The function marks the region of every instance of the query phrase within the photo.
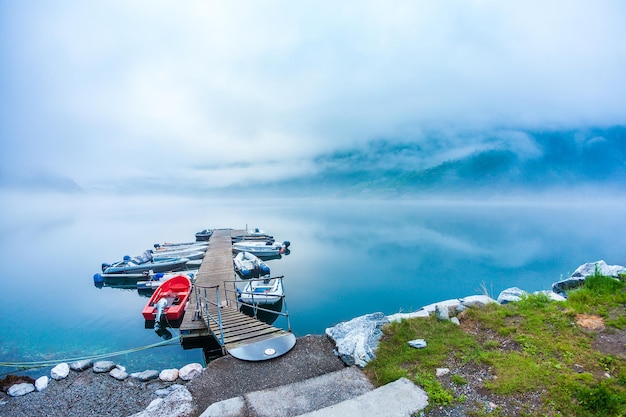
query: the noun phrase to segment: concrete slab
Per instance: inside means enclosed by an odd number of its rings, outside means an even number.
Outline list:
[[[300,417],[335,417],[337,416],[348,417],[375,416],[380,417],[408,417],[424,409],[428,404],[428,398],[426,393],[406,378],[401,379],[349,400],[315,411],[301,415]]]
[[[359,396],[372,390],[374,387],[361,370],[356,367],[351,367],[298,382],[277,387],[248,393],[241,397],[237,397],[215,403],[210,406],[199,417],[242,417],[246,416],[265,417],[292,417],[332,405]]]
[[[259,417],[290,417],[322,408],[350,399],[371,391],[374,387],[361,370],[356,367],[350,367],[342,370],[288,385],[251,393],[244,395],[250,414]]]
[[[246,408],[245,399],[242,397],[236,397],[215,403],[208,407],[199,417],[237,417],[244,416]]]

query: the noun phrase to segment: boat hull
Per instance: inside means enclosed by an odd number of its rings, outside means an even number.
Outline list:
[[[237,273],[243,278],[251,278],[270,274],[270,269],[268,265],[259,258],[250,252],[242,251],[237,254],[233,260],[234,266]]]
[[[103,274],[139,274],[151,271],[155,273],[164,272],[170,272],[179,270],[183,268],[189,260],[188,258],[165,258],[162,260],[138,264],[131,262],[122,261],[111,265],[103,264],[102,268]]]
[[[182,318],[187,304],[188,303],[192,285],[190,280],[187,276],[179,275],[168,280],[158,287],[142,311],[143,318],[148,321],[155,321],[158,315],[157,307],[159,302],[165,299],[167,303],[162,312],[161,319],[165,318],[169,321],[176,321]]]
[[[233,251],[237,253],[242,252],[248,252],[258,257],[269,256],[275,256],[281,254],[282,251],[284,251],[284,247],[282,244],[278,244],[266,242],[246,241],[242,241],[233,243]]]
[[[277,278],[255,279],[249,281],[239,295],[239,301],[246,304],[257,305],[268,305],[278,303],[284,296],[282,281],[282,277],[275,277]]]

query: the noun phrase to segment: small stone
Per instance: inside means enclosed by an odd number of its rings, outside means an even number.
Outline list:
[[[451,372],[449,368],[437,368],[436,371],[436,375],[437,377],[441,377]]]
[[[154,394],[159,397],[165,397],[174,391],[178,389],[182,389],[186,387],[185,386],[180,384],[173,384],[168,387],[160,389],[154,391]]]
[[[124,380],[128,377],[128,373],[124,370],[117,367],[113,369],[109,372],[110,376],[120,381]]]
[[[516,302],[521,300],[523,296],[528,295],[527,292],[516,287],[512,287],[502,291],[496,300],[501,304],[506,304],[510,302]]]
[[[449,309],[447,305],[440,306],[438,304],[435,309],[436,318],[439,320],[444,321],[450,320],[449,313]]]
[[[458,318],[457,317],[453,317],[449,320],[453,323],[460,326],[460,322]]]
[[[179,376],[182,380],[187,381],[191,380],[202,372],[203,368],[201,364],[197,363],[192,363],[187,365],[186,365],[179,370]]]
[[[178,369],[166,369],[161,371],[159,375],[159,379],[162,381],[167,382],[172,382],[177,380],[179,376],[179,372]]]
[[[145,382],[158,378],[159,374],[159,371],[155,370],[146,370],[146,371],[134,373],[130,374],[130,376],[139,380],[140,381]]]
[[[72,371],[79,372],[83,371],[92,367],[94,361],[90,360],[86,359],[87,360],[82,360],[74,362],[70,364],[70,368]]]
[[[426,341],[423,339],[417,339],[406,342],[410,345],[408,346],[410,346],[414,348],[425,348],[427,345]]]
[[[61,363],[54,367],[51,371],[51,377],[56,380],[60,380],[65,378],[69,375],[70,369],[69,365],[66,363]]]
[[[36,391],[40,392],[46,389],[48,385],[49,381],[49,377],[44,375],[36,380],[34,385],[36,390]]]
[[[9,396],[13,397],[22,396],[34,391],[36,387],[32,384],[28,383],[19,383],[21,384],[16,384],[10,387],[8,391],[7,392]]]
[[[113,362],[111,361],[98,361],[93,364],[93,372],[96,373],[103,373],[111,371],[117,365]]]

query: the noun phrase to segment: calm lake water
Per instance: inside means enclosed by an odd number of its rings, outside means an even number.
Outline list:
[[[552,283],[569,274],[582,263],[603,259],[610,264],[626,265],[626,239],[625,204],[621,202],[488,202],[283,199],[271,200],[228,200],[136,197],[122,198],[67,197],[53,194],[39,197],[8,196],[1,204],[0,243],[4,261],[0,263],[0,286],[5,314],[0,335],[0,361],[32,361],[65,359],[123,351],[163,341],[152,329],[146,329],[141,311],[148,299],[134,290],[95,287],[93,277],[103,262],[113,262],[127,255],[136,255],[160,242],[193,241],[195,232],[205,228],[232,228],[259,227],[274,235],[278,241],[291,240],[291,254],[268,262],[274,275],[285,275],[286,300],[295,336],[324,333],[325,328],[360,315],[379,311],[388,314],[412,311],[433,302],[482,293],[484,286],[494,298],[504,289],[514,286],[530,291],[549,289]],[[127,367],[129,372],[182,366],[191,362],[205,363],[201,349],[184,350],[177,344],[109,358]],[[28,372],[36,376],[49,372],[46,368]],[[0,368],[2,374],[16,369]],[[285,326],[281,319],[274,324]]]

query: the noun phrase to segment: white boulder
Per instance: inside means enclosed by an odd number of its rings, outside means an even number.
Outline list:
[[[502,291],[498,297],[497,302],[501,304],[506,304],[510,302],[515,302],[521,300],[523,296],[528,294],[527,292],[516,287],[512,287]]]
[[[327,328],[325,332],[335,343],[336,347],[335,353],[341,358],[343,362],[349,366],[356,365],[363,368],[369,361],[375,357],[375,351],[378,345],[378,341],[382,335],[381,327],[389,322],[383,313],[379,312],[358,317],[346,322],[342,322],[331,328]]]
[[[201,364],[197,363],[192,363],[184,366],[179,370],[179,376],[183,381],[188,381],[201,374],[203,368]]]
[[[39,377],[35,382],[34,386],[35,386],[36,391],[40,392],[46,389],[48,385],[49,381],[49,380],[48,376],[43,376]]]
[[[159,377],[160,380],[166,382],[172,382],[177,380],[179,376],[179,372],[178,369],[165,369],[160,372]]]
[[[51,371],[51,377],[56,380],[60,380],[65,378],[69,375],[70,369],[69,364],[65,363],[63,363],[56,365]]]
[[[12,397],[22,396],[34,391],[35,390],[35,386],[33,384],[29,383],[21,383],[13,385],[8,389],[7,394]]]

